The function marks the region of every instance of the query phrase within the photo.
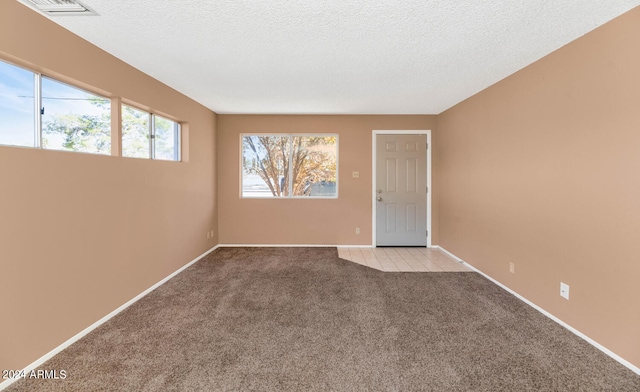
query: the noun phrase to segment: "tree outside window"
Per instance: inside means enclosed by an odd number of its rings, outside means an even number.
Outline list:
[[[244,135],[242,139],[243,147],[242,166],[243,176],[242,193],[243,197],[337,197],[337,135]]]

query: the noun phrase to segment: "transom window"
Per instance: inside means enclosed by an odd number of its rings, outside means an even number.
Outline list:
[[[98,96],[46,77],[41,77],[42,105],[41,113],[42,137],[42,148],[50,149],[111,155],[111,103],[110,99]]]
[[[332,198],[337,197],[337,190],[338,136],[334,134],[313,135],[249,134],[242,136],[242,185],[242,197],[260,197],[264,198],[277,197],[309,197]]]
[[[111,154],[111,107],[110,99],[102,97],[12,65],[4,62],[0,61],[0,144],[101,154]]]
[[[180,124],[171,120],[126,105],[122,105],[122,155],[126,157],[146,158],[164,160],[180,160]]]
[[[151,143],[150,134],[151,114],[122,104],[122,154],[124,157],[147,158],[151,158]]]
[[[59,81],[5,62],[0,61],[0,145],[18,146],[109,155],[112,154],[111,109],[111,99],[97,95]],[[163,160],[180,161],[181,124],[167,118],[128,106],[122,105],[121,117],[122,127],[122,156]]]
[[[36,116],[35,112],[36,106],[34,93],[35,87],[35,74],[26,70],[0,61],[0,144],[18,146],[36,146],[36,141],[35,122]]]

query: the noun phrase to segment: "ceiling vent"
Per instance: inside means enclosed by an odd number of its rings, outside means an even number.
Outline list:
[[[22,0],[28,5],[33,7],[46,15],[53,16],[58,16],[85,15],[83,16],[92,15],[97,15],[97,13],[88,7],[75,0]]]

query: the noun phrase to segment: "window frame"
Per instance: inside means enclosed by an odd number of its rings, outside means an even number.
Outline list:
[[[120,156],[125,158],[144,159],[152,159],[152,141],[150,131],[152,127],[152,117],[151,113],[145,110],[139,108],[133,105],[122,102],[120,104]],[[141,112],[147,115],[147,119],[148,153],[146,157],[130,156],[124,155],[124,108],[126,107],[136,111]]]
[[[151,155],[153,160],[172,161],[181,162],[181,151],[182,127],[180,122],[176,121],[164,116],[151,112],[151,121],[150,126],[152,127],[150,136],[151,144]],[[173,159],[164,159],[156,157],[156,117],[169,121],[173,123],[173,136],[175,143],[173,155]]]
[[[267,200],[271,199],[284,200],[325,200],[338,199],[339,195],[339,133],[250,133],[240,133],[240,139],[239,143],[240,155],[239,164],[240,168],[239,173],[239,195],[241,199],[263,199]],[[244,196],[244,137],[256,136],[261,137],[265,136],[270,137],[289,137],[288,163],[289,169],[289,176],[292,180],[289,183],[289,191],[287,196]],[[335,137],[335,195],[327,196],[315,196],[293,195],[293,187],[294,183],[293,176],[293,138],[296,137],[302,138],[307,137]]]
[[[38,94],[36,100],[39,105],[39,111],[36,107],[36,115],[39,128],[36,129],[39,148],[44,150],[80,153],[105,156],[111,156],[113,153],[113,129],[111,125],[113,114],[113,99],[67,82],[41,73],[35,73],[38,80],[34,88],[37,89]],[[54,148],[47,148],[42,145],[44,140],[43,133],[43,118],[46,114],[46,108],[43,104],[43,99],[48,99],[43,97],[43,79],[47,79],[55,83],[105,100],[109,102],[109,136],[110,140],[108,153],[103,153]]]
[[[111,108],[113,104],[112,98],[108,97],[103,94],[60,79],[41,72],[35,71],[27,67],[0,57],[0,61],[13,67],[29,72],[33,75],[33,90],[34,106],[33,139],[33,143],[29,145],[0,144],[0,146],[7,147],[30,148],[51,151],[67,152],[96,155],[101,156],[108,156],[112,155],[112,150],[107,154],[94,152],[49,148],[43,147],[43,117],[46,109],[43,105],[43,77],[54,82],[109,101]],[[110,125],[109,130],[110,137],[113,137],[113,130]],[[114,112],[110,109],[109,120],[111,121]]]
[[[182,124],[178,121],[173,120],[165,116],[143,109],[138,106],[125,102],[120,102],[120,127],[123,128],[124,122],[123,109],[125,106],[134,110],[142,112],[148,116],[148,129],[149,157],[140,157],[124,156],[123,150],[120,155],[125,158],[146,159],[171,162],[182,162]],[[173,159],[164,159],[156,157],[156,117],[172,122],[174,124],[173,129],[173,135],[175,142],[173,155]],[[123,149],[122,142],[123,138],[122,131],[120,136],[121,144],[121,151]]]
[[[121,109],[116,111],[117,106],[125,105],[132,108],[149,114],[150,118],[149,125],[150,129],[149,133],[150,155],[148,159],[161,161],[176,162],[183,162],[183,127],[185,123],[163,114],[158,114],[151,110],[142,108],[142,105],[133,104],[128,100],[96,89],[79,82],[70,81],[69,78],[52,76],[47,73],[37,71],[19,61],[0,56],[0,62],[30,73],[33,79],[33,104],[34,108],[31,144],[8,144],[0,143],[0,147],[29,148],[51,151],[66,152],[104,156],[115,156],[122,157],[122,133],[121,129],[123,118]],[[108,101],[111,108],[109,116],[110,123],[109,132],[111,139],[111,148],[109,153],[104,153],[85,151],[77,151],[66,149],[47,148],[43,146],[43,108],[43,84],[43,77],[55,82]],[[155,120],[156,116],[173,123],[173,134],[174,146],[172,159],[164,159],[155,157]]]

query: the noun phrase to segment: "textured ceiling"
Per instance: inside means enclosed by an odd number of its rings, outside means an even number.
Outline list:
[[[63,16],[50,19],[218,113],[319,114],[437,114],[640,4],[640,0],[404,0],[303,0],[299,1],[281,0],[85,0],[85,4],[101,15],[83,17]]]

